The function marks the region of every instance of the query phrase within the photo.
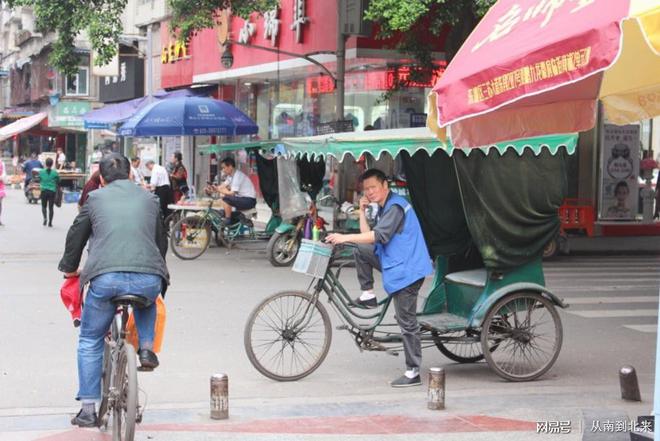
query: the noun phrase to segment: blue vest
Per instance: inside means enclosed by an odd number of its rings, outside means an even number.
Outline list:
[[[404,197],[394,194],[390,194],[381,212],[385,214],[393,205],[398,205],[403,208],[405,214],[403,230],[395,234],[387,244],[375,243],[375,253],[379,258],[381,265],[384,289],[390,295],[433,273],[433,268],[427,248],[418,219],[410,203]]]

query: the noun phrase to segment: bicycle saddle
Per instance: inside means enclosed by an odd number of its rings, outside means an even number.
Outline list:
[[[117,296],[112,299],[112,304],[119,305],[132,306],[139,309],[148,307],[152,302],[148,299],[144,297],[130,294],[125,295]]]

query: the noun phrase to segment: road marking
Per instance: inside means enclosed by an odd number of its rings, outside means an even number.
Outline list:
[[[658,325],[657,324],[653,324],[651,325],[623,325],[623,327],[633,330],[645,333],[656,333],[658,329]]]
[[[657,303],[660,297],[656,296],[634,296],[626,297],[628,296],[616,297],[587,297],[565,298],[563,300],[571,305],[584,304],[603,304],[636,303]]]
[[[642,309],[620,310],[595,310],[571,311],[570,309],[565,312],[585,318],[603,318],[626,317],[654,317],[658,316],[658,309]]]

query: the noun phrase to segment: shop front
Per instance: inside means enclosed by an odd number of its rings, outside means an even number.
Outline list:
[[[84,123],[82,115],[90,111],[91,107],[90,101],[84,100],[61,100],[49,108],[48,119],[48,125],[49,129],[58,133],[59,137],[64,139],[63,148],[68,160],[73,169],[78,168],[84,172],[89,162],[87,155],[88,135],[84,128]]]

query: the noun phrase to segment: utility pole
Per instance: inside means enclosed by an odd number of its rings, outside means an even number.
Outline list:
[[[338,122],[344,119],[345,78],[345,59],[346,55],[345,51],[346,43],[346,37],[343,32],[343,23],[344,19],[343,14],[343,0],[337,0],[337,37],[336,60],[336,75],[335,79],[336,89],[336,118]]]

